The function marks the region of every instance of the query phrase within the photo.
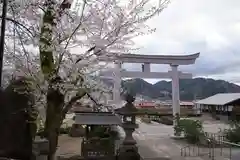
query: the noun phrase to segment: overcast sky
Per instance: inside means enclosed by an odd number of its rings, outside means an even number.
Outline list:
[[[172,0],[168,7],[157,17],[148,22],[152,27],[156,27],[156,32],[148,36],[141,37],[136,40],[137,44],[143,47],[138,53],[145,54],[171,54],[175,55],[180,54],[191,54],[200,52],[200,56],[197,60],[195,65],[185,67],[181,67],[182,71],[192,72],[194,76],[201,76],[218,79],[221,79],[240,84],[240,7],[240,0]],[[166,71],[168,67],[166,66],[158,66],[154,65],[151,70],[158,71]],[[126,67],[135,70],[140,69],[140,65],[126,65]],[[152,83],[159,80],[151,80]]]

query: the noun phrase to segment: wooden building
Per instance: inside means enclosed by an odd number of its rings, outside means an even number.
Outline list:
[[[220,93],[201,100],[195,102],[196,107],[199,108],[200,108],[201,112],[207,112],[218,115],[221,117],[224,116],[228,118],[226,119],[239,119],[240,117],[240,93]]]

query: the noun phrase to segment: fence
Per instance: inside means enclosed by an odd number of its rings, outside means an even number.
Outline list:
[[[207,147],[203,147],[203,146],[199,144],[184,146],[186,147],[181,148],[181,156],[188,157],[195,157],[206,156],[210,156],[211,154],[211,143],[209,139],[207,140],[208,142]]]
[[[208,159],[213,160],[219,160],[223,159],[234,160],[239,160],[240,158],[240,145],[235,143],[228,142],[225,136],[213,133],[205,133],[205,135],[207,138],[207,144],[204,148],[204,146],[199,144],[193,145],[189,145],[182,148],[181,149],[181,156],[188,157],[208,157]]]

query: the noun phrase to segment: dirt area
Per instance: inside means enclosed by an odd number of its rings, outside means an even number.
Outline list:
[[[138,123],[139,127],[134,133],[134,137],[137,141],[139,145],[144,145],[144,149],[147,151],[145,148],[147,147],[151,150],[155,152],[159,157],[160,152],[163,155],[167,155],[175,160],[179,160],[181,148],[190,145],[181,141],[176,141],[170,138],[174,134],[173,126],[170,126],[153,122],[151,124],[147,124],[139,122]],[[219,131],[224,129],[228,127],[228,125],[220,120],[216,120],[211,117],[211,115],[205,114],[207,115],[203,115],[200,117],[191,117],[191,119],[197,119],[203,122],[203,127],[205,132],[214,133],[218,133]],[[150,153],[150,155],[155,155],[152,153]],[[227,151],[229,150],[228,148]]]
[[[70,137],[67,135],[61,135],[59,138],[59,146],[57,151],[57,155],[81,155],[81,146],[82,138],[80,137]]]

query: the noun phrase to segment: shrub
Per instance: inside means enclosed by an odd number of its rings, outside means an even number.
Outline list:
[[[42,119],[39,119],[38,124],[37,132],[37,136],[44,137],[44,125]],[[68,134],[70,132],[71,128],[72,127],[66,125],[66,124],[64,125],[63,125],[60,127],[59,134]]]
[[[189,143],[196,143],[200,142],[200,138],[204,136],[203,128],[202,125],[201,121],[197,120],[187,119],[180,119],[176,126],[174,126],[175,133],[177,133],[179,135],[184,134],[184,136]]]
[[[110,138],[115,139],[115,140],[119,138],[119,133],[117,131],[111,130],[111,128],[110,127],[102,126],[94,126],[94,128],[91,132],[90,130],[89,137],[107,138]]]
[[[108,135],[106,135],[107,127],[101,126],[96,126],[92,127],[92,129],[89,133],[90,138],[91,137],[95,137],[104,138]]]
[[[240,123],[236,121],[234,121],[230,123],[230,127],[229,129],[225,129],[224,131],[224,135],[228,141],[235,143],[239,143],[240,141]]]

